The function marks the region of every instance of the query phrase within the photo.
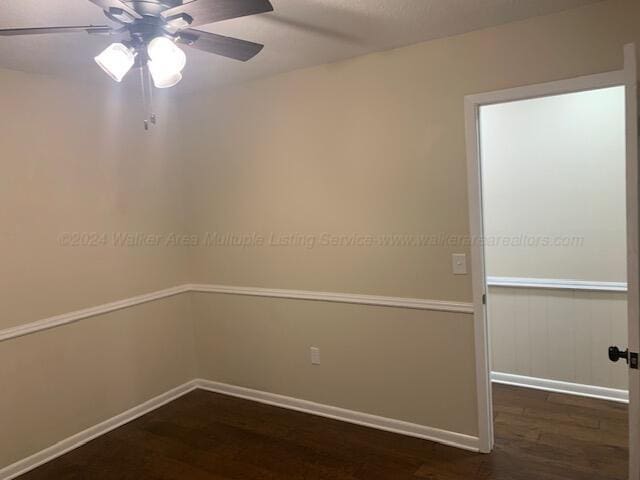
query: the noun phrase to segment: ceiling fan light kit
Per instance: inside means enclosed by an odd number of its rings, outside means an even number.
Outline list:
[[[182,78],[182,71],[186,65],[186,55],[173,41],[166,37],[161,36],[155,38],[150,41],[147,47],[148,63],[149,70],[154,84],[156,88],[168,88],[177,84]]]
[[[97,56],[94,59],[98,65],[102,68],[104,72],[117,82],[121,82],[124,77],[135,64],[135,52],[122,43],[113,43]]]
[[[180,82],[186,62],[186,55],[178,43],[210,53],[241,61],[247,61],[256,56],[265,46],[257,43],[198,30],[190,27],[208,24],[230,19],[270,12],[274,10],[269,0],[88,0],[103,9],[105,16],[120,25],[117,29],[106,25],[96,26],[45,27],[8,29],[0,29],[0,36],[69,33],[87,33],[123,37],[110,45],[95,58],[96,63],[116,82],[121,82],[132,68],[137,67],[141,69],[143,97],[150,98],[150,92],[145,92],[149,75],[155,88],[169,88]],[[149,118],[156,119],[152,113]],[[145,129],[149,123],[145,120]]]
[[[179,83],[182,79],[182,74],[180,70],[169,68],[163,63],[149,60],[148,67],[155,87],[161,89],[173,87]]]

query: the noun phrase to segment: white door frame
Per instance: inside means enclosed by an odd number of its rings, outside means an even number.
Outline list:
[[[493,449],[494,441],[492,395],[491,391],[489,330],[484,299],[487,292],[483,238],[483,223],[479,134],[479,111],[481,106],[617,86],[630,86],[632,72],[634,81],[636,77],[635,50],[634,45],[626,45],[625,50],[625,68],[622,70],[545,83],[465,96],[466,147],[471,243],[471,257],[474,315],[474,322],[479,445],[481,452],[488,453]],[[627,147],[627,195],[629,204],[637,204],[638,195],[637,180],[637,141],[634,135],[635,149],[632,153]],[[630,479],[640,480],[640,467],[635,459],[634,448],[630,449],[631,472]],[[639,342],[630,341],[630,348],[637,348],[640,341],[637,316],[633,318],[630,311],[630,335],[637,334]],[[635,229],[627,234],[635,236],[636,241],[630,244],[638,245],[637,219],[638,209],[633,207],[627,214],[635,216],[635,220],[628,223],[637,225]],[[637,267],[636,274],[629,277],[629,290],[638,288],[637,274]],[[640,401],[630,386],[630,406],[638,406]],[[640,443],[640,427],[632,427],[631,432]],[[637,262],[638,247],[630,249],[630,256],[634,251]],[[640,382],[638,375],[633,381],[630,373],[630,381]],[[627,128],[632,128],[628,117]],[[637,421],[639,416],[634,412]]]
[[[627,213],[627,275],[628,291],[627,295],[628,313],[628,348],[630,352],[640,352],[640,272],[639,249],[640,245],[639,228],[639,197],[638,144],[639,140],[638,119],[638,100],[637,93],[638,87],[637,62],[636,49],[634,44],[625,45],[624,54],[624,67],[626,91],[626,153],[627,161],[626,165]],[[633,480],[640,480],[640,371],[636,369],[629,369],[629,478]]]

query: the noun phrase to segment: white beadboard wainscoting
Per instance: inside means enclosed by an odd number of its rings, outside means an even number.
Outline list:
[[[488,309],[490,322],[493,381],[512,383],[556,391],[560,390],[575,394],[608,398],[619,401],[626,398],[625,392],[628,388],[628,371],[624,362],[613,363],[608,360],[607,350],[610,345],[626,346],[627,340],[626,284],[607,282],[584,282],[535,279],[511,279],[488,277]]]

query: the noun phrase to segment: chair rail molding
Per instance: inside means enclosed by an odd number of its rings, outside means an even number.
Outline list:
[[[253,287],[245,287],[209,284],[186,284],[128,298],[27,323],[0,330],[0,343],[16,338],[63,326],[83,320],[154,301],[190,292],[249,296],[353,304],[384,307],[413,309],[468,314],[473,314],[473,304],[464,302],[409,298],[325,292],[296,290],[272,289]]]
[[[0,342],[63,326],[83,320],[154,301],[178,295],[189,291],[184,284],[182,285],[128,298],[121,300],[50,317],[40,320],[7,328],[0,331]]]
[[[487,276],[487,285],[491,287],[531,288],[566,290],[576,290],[609,292],[627,292],[627,286],[626,282],[587,281],[579,280],[557,279],[528,278],[524,277],[509,277]]]
[[[450,312],[473,314],[473,304],[464,302],[381,296],[358,294],[338,293],[314,291],[259,288],[255,287],[241,287],[233,286],[192,284],[188,286],[190,291],[202,293],[214,293],[289,299],[300,300],[321,301],[325,302],[357,304],[364,305]]]

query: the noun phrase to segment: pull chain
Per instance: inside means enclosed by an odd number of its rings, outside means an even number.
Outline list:
[[[155,125],[157,118],[155,113],[153,113],[153,89],[147,63],[140,67],[140,76],[142,93],[145,116],[144,123],[144,129],[149,131],[149,125]]]

